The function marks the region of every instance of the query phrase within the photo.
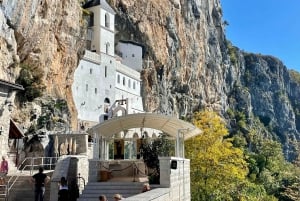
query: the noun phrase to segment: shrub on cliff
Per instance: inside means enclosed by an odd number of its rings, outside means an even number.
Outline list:
[[[32,101],[36,98],[42,96],[42,92],[45,88],[44,84],[42,82],[43,75],[43,71],[41,69],[24,64],[22,64],[20,74],[16,82],[24,87],[24,91],[20,91],[17,95],[21,103],[22,102],[30,102]]]

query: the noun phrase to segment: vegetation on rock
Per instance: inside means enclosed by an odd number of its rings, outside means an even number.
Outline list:
[[[20,102],[30,102],[34,100],[36,98],[42,96],[45,87],[42,80],[44,74],[43,70],[37,67],[34,67],[29,65],[23,64],[22,66],[21,64],[21,69],[20,74],[16,82],[24,87],[24,91],[19,91],[17,95]]]

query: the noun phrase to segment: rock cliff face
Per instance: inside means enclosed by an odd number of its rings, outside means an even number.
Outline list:
[[[279,60],[270,56],[255,55],[243,52],[231,46],[226,40],[222,18],[222,10],[219,0],[150,0],[146,1],[134,0],[106,0],[116,11],[116,26],[117,32],[116,39],[132,39],[144,45],[146,52],[145,57],[144,68],[142,73],[143,85],[143,93],[145,109],[151,112],[156,112],[188,118],[193,112],[204,108],[217,111],[227,117],[226,112],[229,108],[243,112],[249,119],[256,117],[268,128],[269,135],[280,140],[284,146],[286,158],[293,159],[291,152],[295,151],[294,142],[299,139],[300,120],[299,115],[299,84],[291,78],[287,69]],[[81,10],[78,2],[73,0],[52,1],[48,0],[26,0],[22,1],[12,0],[2,0],[0,14],[0,25],[1,29],[0,38],[1,47],[0,52],[0,74],[3,78],[16,79],[19,71],[19,63],[26,64],[42,70],[42,82],[45,87],[45,96],[67,100],[70,116],[75,123],[76,113],[73,104],[71,90],[72,76],[84,47]],[[20,115],[16,114],[14,118],[18,119]]]
[[[115,0],[110,2],[116,10],[118,15],[117,17],[119,33],[120,38],[129,37],[132,33],[135,40],[146,46],[146,57],[152,60],[149,66],[145,64],[145,69],[143,73],[145,106],[148,110],[153,112],[158,111],[167,114],[174,114],[180,116],[190,115],[192,111],[199,108],[209,108],[220,111],[224,111],[227,106],[225,81],[224,76],[228,70],[228,66],[223,66],[227,59],[224,33],[222,21],[222,12],[219,1],[207,0],[202,0],[180,1],[178,0],[146,1]]]
[[[267,135],[281,141],[285,151],[285,156],[289,159],[294,158],[295,141],[299,139],[299,117],[295,116],[295,112],[299,111],[299,83],[292,80],[286,67],[277,59],[271,56],[256,55],[243,52],[227,43],[224,33],[224,25],[222,19],[222,11],[219,0],[193,0],[189,1],[169,0],[153,1],[111,0],[110,4],[117,10],[117,29],[119,29],[119,38],[128,39],[132,36],[137,41],[146,46],[146,58],[153,61],[144,64],[145,68],[143,73],[145,105],[148,111],[176,115],[180,117],[187,117],[194,111],[205,108],[218,111],[226,117],[227,108],[243,112],[248,120],[258,117],[267,129]]]
[[[1,34],[0,32],[1,53],[0,56],[1,60],[0,73],[2,79],[15,81],[21,66],[29,66],[33,72],[40,72],[41,81],[46,96],[52,97],[53,99],[62,98],[68,101],[68,107],[76,119],[76,112],[74,108],[70,86],[72,83],[74,70],[83,51],[83,42],[81,25],[83,24],[80,5],[77,1],[65,0],[59,1],[43,0],[26,0],[22,1],[14,0],[2,0],[0,3],[1,7],[0,12]],[[20,121],[27,121],[16,113],[14,118]],[[23,110],[22,113],[28,113],[29,111]]]

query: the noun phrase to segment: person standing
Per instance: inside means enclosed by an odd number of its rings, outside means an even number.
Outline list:
[[[0,185],[2,185],[6,183],[5,178],[6,174],[7,176],[8,170],[8,163],[5,159],[5,156],[2,156],[2,160],[0,166]]]
[[[5,156],[2,156],[2,159],[0,167],[0,171],[1,175],[0,176],[6,176],[8,172],[8,163],[6,159],[5,160]]]
[[[150,186],[149,183],[144,183],[143,185],[142,192],[146,192],[150,190]]]
[[[115,201],[123,200],[123,198],[121,194],[115,194],[113,197]]]
[[[34,191],[35,195],[34,197],[35,201],[44,201],[45,185],[46,184],[50,181],[50,177],[43,173],[44,170],[43,167],[40,167],[39,170],[39,172],[33,175],[31,179],[32,183],[34,183],[35,187]]]
[[[107,201],[107,199],[105,195],[100,195],[99,197],[99,201]]]
[[[58,197],[58,201],[69,201],[69,191],[67,181],[65,177],[61,177],[61,179],[59,187]]]

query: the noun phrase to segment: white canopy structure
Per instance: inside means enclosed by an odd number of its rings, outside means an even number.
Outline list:
[[[96,144],[100,144],[100,150],[97,148],[95,149],[100,151],[100,158],[107,159],[107,151],[103,150],[106,149],[108,140],[112,138],[116,134],[134,128],[150,128],[162,131],[175,139],[176,139],[176,157],[184,157],[184,141],[192,137],[199,135],[202,131],[198,128],[191,124],[175,117],[158,114],[148,113],[137,113],[135,114],[130,114],[113,118],[105,121],[96,125],[89,130],[89,133],[94,135],[98,139]]]
[[[115,134],[128,129],[133,128],[151,128],[159,130],[175,138],[176,138],[179,131],[184,134],[184,141],[190,138],[200,134],[202,132],[200,129],[189,123],[179,119],[171,116],[167,116],[159,114],[147,113],[138,113],[136,114],[130,114],[123,116],[113,118],[102,123],[96,125],[90,129],[90,133],[97,133],[105,137],[111,137]]]

